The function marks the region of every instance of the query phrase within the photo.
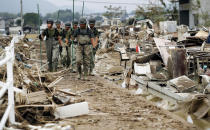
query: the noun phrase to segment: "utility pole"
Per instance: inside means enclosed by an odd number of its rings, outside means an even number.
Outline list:
[[[23,4],[22,0],[20,0],[21,10],[21,32],[23,35],[23,21],[24,23],[23,18]]]
[[[38,16],[38,27],[39,25],[38,29],[39,35],[40,33],[40,15],[39,8],[39,4],[37,4]],[[42,43],[40,39],[40,56],[41,66],[42,68]]]
[[[58,22],[60,14],[60,9],[58,12],[57,19]]]
[[[83,2],[82,13],[82,18],[84,15],[84,0]]]
[[[71,65],[73,68],[73,62],[74,52],[73,54],[74,48],[74,44],[73,46],[74,43],[72,39],[71,50]],[[73,23],[74,21],[74,0],[73,1]]]
[[[73,22],[74,20],[74,0],[73,1]]]

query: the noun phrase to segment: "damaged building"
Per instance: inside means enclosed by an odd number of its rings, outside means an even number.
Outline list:
[[[210,1],[208,0],[179,0],[178,3],[179,1],[179,6],[180,24],[186,25],[190,27],[193,27],[204,24],[205,20],[202,17],[207,14],[210,15],[210,9],[209,4],[210,6]]]

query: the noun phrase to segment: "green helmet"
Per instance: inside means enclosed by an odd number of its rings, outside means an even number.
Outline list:
[[[94,18],[90,18],[89,20],[89,24],[95,24],[96,20]]]
[[[60,24],[61,24],[61,20],[60,22],[59,20],[55,22],[57,24],[55,25]]]
[[[87,22],[85,18],[80,18],[80,21],[79,19],[80,24],[87,24]]]
[[[47,24],[52,24],[53,26],[54,22],[52,19],[48,19],[47,22]]]
[[[79,22],[76,20],[75,19],[72,23],[74,24],[72,25],[78,25]]]
[[[70,23],[66,23],[65,26],[66,27],[71,27],[71,24]]]

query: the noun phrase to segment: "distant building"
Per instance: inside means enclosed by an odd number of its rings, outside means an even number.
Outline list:
[[[4,34],[5,33],[5,29],[6,25],[5,24],[5,20],[1,19],[0,20],[0,34]]]
[[[200,0],[200,7],[202,8],[197,8],[198,5],[196,4],[196,0],[179,0],[179,14],[180,24],[188,25],[189,27],[193,27],[204,23],[204,20],[198,16],[201,16],[202,14],[207,12],[210,16],[210,0]]]

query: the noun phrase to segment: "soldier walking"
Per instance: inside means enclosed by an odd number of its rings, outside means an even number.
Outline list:
[[[98,30],[95,28],[95,24],[96,20],[94,18],[90,18],[89,21],[89,25],[90,29],[92,32],[94,36],[94,40],[96,44],[96,47],[92,47],[91,59],[90,64],[91,62],[90,67],[89,75],[95,75],[93,73],[93,69],[95,66],[95,62],[94,64],[96,52],[98,48],[98,44],[99,34]]]
[[[47,22],[47,30],[46,28],[40,36],[39,35],[40,40],[43,40],[46,35],[46,42],[45,40],[47,54],[48,66],[48,70],[51,72],[57,71],[58,60],[59,52],[59,43],[61,46],[61,38],[59,33],[57,29],[53,28],[54,21],[50,19],[48,19]]]
[[[74,38],[76,38],[78,43],[76,51],[76,59],[78,75],[78,79],[81,79],[82,75],[82,71],[83,73],[84,71],[84,80],[87,80],[88,70],[90,67],[90,60],[91,46],[93,45],[95,48],[94,36],[90,29],[86,26],[87,24],[87,22],[85,18],[81,18],[79,22],[80,24],[80,28],[77,29],[74,33]],[[83,72],[82,70],[82,64],[83,65]]]

